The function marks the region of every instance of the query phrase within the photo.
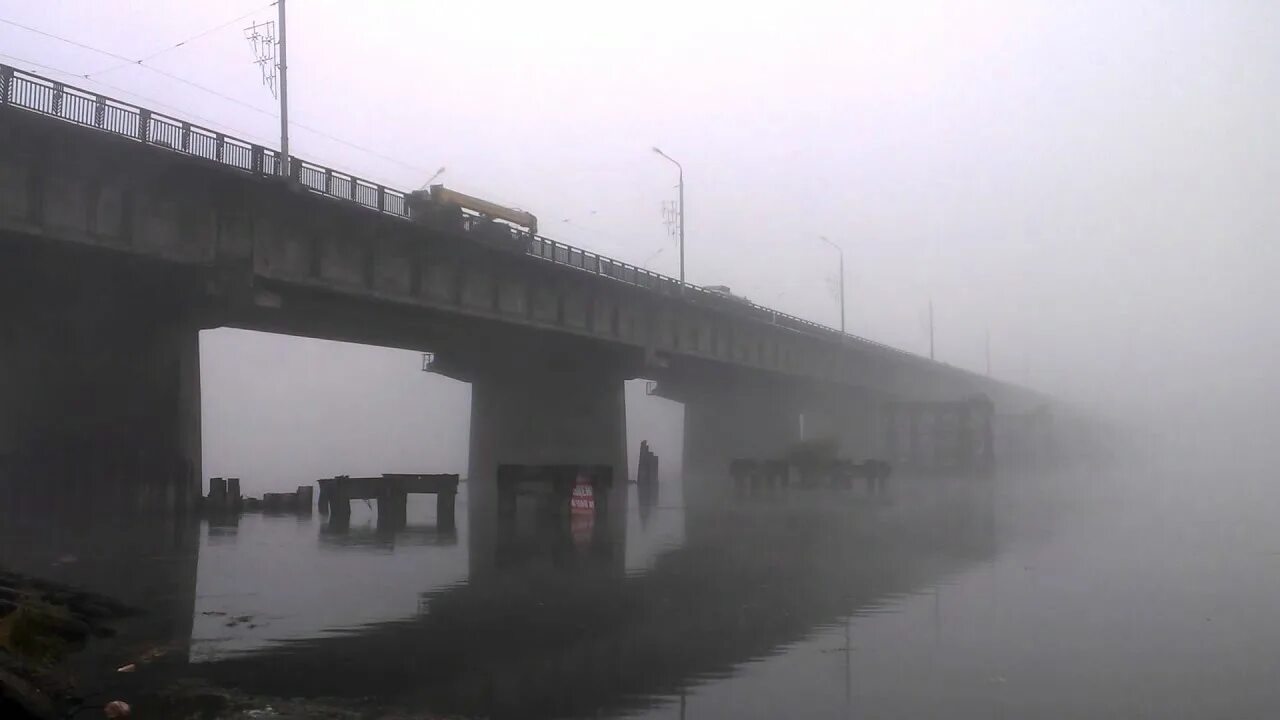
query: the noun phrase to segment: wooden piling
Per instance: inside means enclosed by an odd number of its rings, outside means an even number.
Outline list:
[[[456,499],[456,492],[441,492],[437,494],[437,524],[440,529],[448,530],[452,530],[456,529],[456,519],[455,515]]]
[[[295,504],[297,511],[304,514],[310,514],[313,509],[313,487],[309,485],[303,485],[297,487]]]
[[[226,503],[232,511],[240,511],[242,499],[241,494],[240,478],[226,478]]]
[[[210,478],[209,485],[209,490],[205,505],[207,510],[218,512],[222,511],[226,509],[227,492],[227,484],[224,478],[218,477]]]
[[[340,524],[349,521],[351,512],[350,503],[343,480],[347,480],[349,476],[337,476],[331,480],[331,486],[328,496],[328,507],[331,520],[338,520]]]

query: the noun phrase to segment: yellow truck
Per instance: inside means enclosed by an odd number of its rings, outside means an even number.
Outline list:
[[[523,210],[503,206],[495,203],[446,188],[442,184],[431,185],[427,190],[421,190],[410,193],[408,198],[411,212],[418,216],[438,218],[461,215],[462,210],[471,211],[486,220],[500,220],[532,233],[537,234],[537,218],[533,214]]]

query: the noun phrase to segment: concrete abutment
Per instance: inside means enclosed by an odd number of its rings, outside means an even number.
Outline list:
[[[182,292],[137,267],[116,262],[75,262],[0,245],[0,500],[8,504],[56,504],[73,495],[83,498],[82,506],[96,510],[173,510],[191,506],[200,493],[201,451],[198,325]]]

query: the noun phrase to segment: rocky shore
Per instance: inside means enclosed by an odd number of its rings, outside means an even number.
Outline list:
[[[96,686],[87,686],[69,661],[93,642],[109,642],[116,633],[115,625],[146,611],[129,607],[108,597],[0,568],[0,718],[7,720],[60,720],[68,718],[160,718],[167,720],[445,720],[443,716],[406,712],[385,706],[378,699],[274,698],[247,695],[231,689],[213,687],[188,675],[184,659],[171,657],[165,648],[142,649],[116,667],[102,668]]]

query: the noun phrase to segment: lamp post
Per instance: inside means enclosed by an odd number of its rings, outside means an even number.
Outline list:
[[[820,240],[836,249],[839,254],[839,282],[840,316],[840,329],[843,334],[846,330],[845,317],[845,290],[843,262],[843,249],[838,245],[824,236],[818,236]]]
[[[427,190],[431,184],[433,182],[446,172],[446,166],[441,166],[419,189],[418,191]]]
[[[656,146],[652,148],[655,153],[674,164],[679,170],[679,200],[679,236],[680,254],[679,261],[680,273],[679,278],[683,287],[685,280],[685,212],[683,166]]]

